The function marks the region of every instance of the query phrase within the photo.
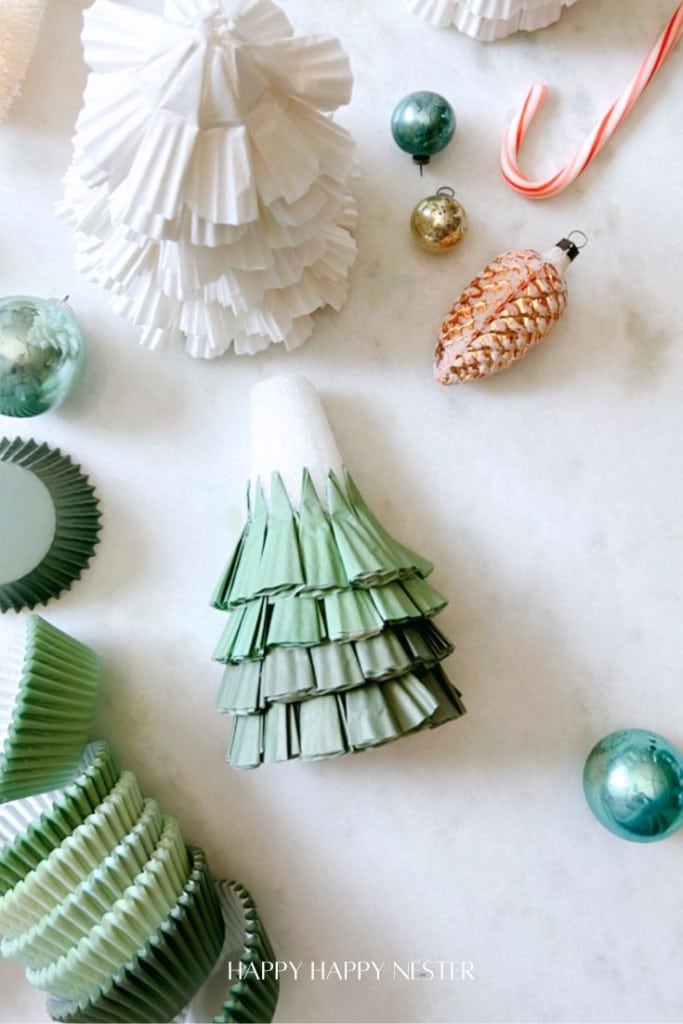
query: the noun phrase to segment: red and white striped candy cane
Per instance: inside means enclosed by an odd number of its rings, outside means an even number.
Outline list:
[[[519,111],[507,129],[501,149],[501,165],[504,178],[509,185],[518,192],[530,198],[544,198],[556,194],[568,186],[583,172],[623,120],[675,46],[683,32],[683,2],[677,8],[663,32],[641,65],[637,73],[569,162],[551,177],[544,181],[535,181],[528,178],[520,171],[517,160],[522,142],[531,123],[542,107],[547,94],[547,86],[537,83],[532,85]]]

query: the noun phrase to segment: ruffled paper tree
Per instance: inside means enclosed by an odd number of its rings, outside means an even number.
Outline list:
[[[0,121],[4,118],[11,104],[18,94],[33,53],[46,6],[46,0],[3,0],[0,4]]]
[[[518,31],[533,31],[546,27],[559,19],[565,6],[573,4],[577,0],[403,0],[404,6],[419,17],[437,27],[453,26],[466,35],[484,42],[494,41]]]
[[[87,277],[111,291],[113,309],[141,327],[141,342],[154,349],[184,342],[191,356],[214,357],[233,347],[237,353],[253,353],[277,342],[294,349],[311,335],[313,312],[328,305],[339,310],[347,294],[347,275],[357,252],[351,233],[357,210],[347,189],[356,154],[352,137],[327,114],[350,100],[352,80],[347,59],[336,39],[323,35],[296,37],[284,13],[270,0],[165,0],[162,13],[143,9],[141,1],[96,0],[84,15],[83,48],[91,69],[75,134],[73,158],[58,211],[74,227],[77,265]]]
[[[376,746],[422,728],[439,725],[464,713],[460,697],[440,666],[453,647],[431,620],[447,601],[427,580],[432,564],[391,537],[369,509],[344,465],[316,390],[304,377],[276,377],[255,387],[252,398],[252,475],[248,490],[248,521],[214,595],[213,606],[231,614],[213,657],[226,665],[218,702],[220,710],[235,716],[228,760],[236,769],[293,758],[319,759]]]

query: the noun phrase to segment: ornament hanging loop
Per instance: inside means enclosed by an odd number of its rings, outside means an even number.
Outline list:
[[[519,110],[508,127],[502,143],[500,159],[503,176],[509,187],[529,198],[545,198],[557,194],[579,177],[618,127],[676,45],[683,31],[683,3],[680,3],[659,38],[651,49],[635,75],[621,94],[614,102],[586,140],[564,167],[544,181],[531,179],[524,175],[518,164],[519,152],[527,131],[544,104],[548,90],[545,84],[534,83],[529,90]]]
[[[567,237],[579,251],[586,247],[588,243],[588,235],[580,229],[573,229],[567,236]],[[574,236],[578,236],[578,242]]]

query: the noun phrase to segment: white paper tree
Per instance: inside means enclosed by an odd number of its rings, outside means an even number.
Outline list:
[[[46,0],[1,0],[0,5],[0,121],[4,118],[11,104],[18,94],[33,53],[46,5]]]
[[[573,4],[577,0],[403,0],[405,6],[414,14],[437,27],[453,26],[470,37],[487,42],[502,38],[520,30],[532,31],[546,27],[559,19],[565,6]]]
[[[311,335],[313,312],[327,305],[339,310],[346,296],[348,273],[357,251],[351,233],[357,211],[347,188],[356,157],[353,139],[327,113],[350,101],[352,82],[348,61],[337,39],[324,35],[297,37],[283,12],[269,0],[166,0],[157,12],[141,8],[141,1],[96,0],[84,15],[83,46],[90,72],[76,129],[73,155],[59,212],[74,227],[77,265],[87,277],[111,291],[113,309],[142,328],[141,342],[154,349],[182,342],[193,357],[214,357],[233,347],[237,353],[253,353],[277,342],[294,349]]]

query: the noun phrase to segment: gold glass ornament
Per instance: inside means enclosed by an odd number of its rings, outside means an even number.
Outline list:
[[[437,193],[424,198],[416,205],[411,214],[410,225],[413,236],[421,247],[430,252],[445,252],[451,249],[464,237],[468,227],[466,212],[460,203],[455,199],[453,189],[447,186],[437,189]]]

